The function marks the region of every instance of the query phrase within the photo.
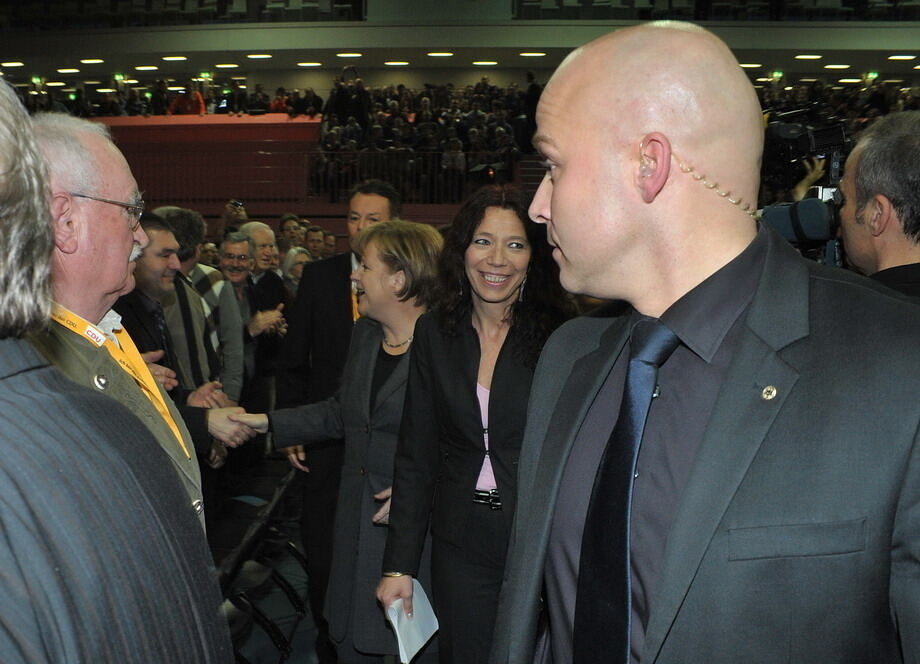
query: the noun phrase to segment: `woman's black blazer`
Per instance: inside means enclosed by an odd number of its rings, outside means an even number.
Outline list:
[[[474,505],[472,499],[485,454],[480,412],[476,389],[480,356],[478,335],[471,324],[461,327],[454,336],[444,333],[433,313],[418,318],[410,360],[407,392],[396,455],[390,521],[383,570],[416,574],[430,519],[431,534],[459,547],[476,534],[468,531],[467,524]],[[490,390],[488,421],[491,461],[503,507],[506,524],[509,531],[515,507],[517,466],[533,372],[520,358],[512,327],[498,356]]]

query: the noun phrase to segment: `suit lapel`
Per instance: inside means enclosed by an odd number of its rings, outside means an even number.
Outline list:
[[[478,334],[470,321],[460,328],[457,335],[449,340],[453,370],[457,372],[457,379],[459,383],[459,389],[454,395],[453,409],[459,413],[454,420],[464,428],[467,439],[474,442],[476,446],[484,451],[486,446],[482,435],[481,416],[477,392],[479,366],[481,359],[481,349]]]
[[[749,308],[739,345],[721,388],[692,469],[666,545],[655,605],[647,630],[643,661],[654,662],[674,621],[709,545],[750,465],[799,377],[798,372],[780,357],[779,350],[808,334],[808,272],[802,260],[771,232],[764,269],[757,292]]]
[[[624,346],[628,336],[628,316],[622,316],[614,321],[602,335],[597,346],[593,350],[576,361],[563,386],[548,423],[535,473],[531,485],[534,489],[530,496],[534,504],[527,513],[538,515],[544,528],[548,528],[552,519],[562,474],[573,443],[595,396],[600,389]],[[529,409],[531,413],[542,408],[549,408],[553,404],[538,404],[531,402]],[[550,487],[548,491],[542,487]]]

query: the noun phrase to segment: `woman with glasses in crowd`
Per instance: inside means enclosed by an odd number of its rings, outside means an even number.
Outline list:
[[[515,506],[517,460],[522,439],[530,385],[539,353],[548,335],[567,317],[569,309],[543,228],[528,221],[522,193],[511,186],[484,186],[465,201],[447,232],[440,262],[440,288],[433,312],[418,319],[395,469],[389,533],[377,595],[384,607],[401,597],[408,612],[412,597],[411,579],[419,573],[429,522],[432,541],[433,604],[440,623],[439,650],[441,663],[468,664],[487,662],[508,539]]]
[[[239,420],[261,433],[272,430],[276,448],[287,448],[292,465],[307,472],[303,448],[312,442],[345,438],[345,454],[335,520],[332,564],[325,611],[331,639],[336,644],[338,661],[345,664],[382,663],[385,655],[398,655],[397,643],[374,596],[385,545],[394,454],[400,424],[416,321],[427,309],[436,287],[437,257],[442,244],[441,235],[430,225],[395,220],[371,225],[356,238],[354,248],[362,260],[351,276],[358,293],[359,318],[355,325],[339,394],[325,401],[269,413],[237,416]],[[436,640],[413,663],[436,662]],[[421,582],[427,585],[427,545],[420,561]]]

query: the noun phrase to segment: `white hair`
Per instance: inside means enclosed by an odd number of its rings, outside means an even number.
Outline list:
[[[51,182],[76,192],[90,194],[98,193],[99,175],[98,165],[82,139],[87,136],[96,135],[108,141],[112,141],[110,131],[106,125],[63,114],[50,112],[37,114],[33,120],[35,136],[48,165]]]
[[[12,87],[0,79],[0,337],[19,337],[42,328],[49,322],[51,309],[50,267],[53,244],[51,217],[49,205],[50,195],[46,177],[46,168],[34,139],[31,121]]]
[[[239,231],[251,237],[253,233],[259,230],[269,231],[274,238],[275,233],[273,229],[265,223],[257,221],[249,221],[241,226]]]

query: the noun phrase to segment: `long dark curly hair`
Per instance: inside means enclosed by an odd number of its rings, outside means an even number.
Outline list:
[[[535,365],[543,345],[551,332],[574,313],[574,307],[560,284],[558,267],[552,257],[544,226],[529,221],[523,193],[517,188],[508,184],[483,186],[465,200],[452,222],[444,233],[444,246],[440,255],[439,274],[441,285],[434,307],[441,328],[448,334],[456,334],[459,328],[470,324],[472,312],[471,288],[465,271],[465,253],[488,208],[495,207],[513,211],[522,222],[531,248],[531,256],[522,297],[515,301],[510,308],[511,333],[516,338],[521,361],[530,366]]]

